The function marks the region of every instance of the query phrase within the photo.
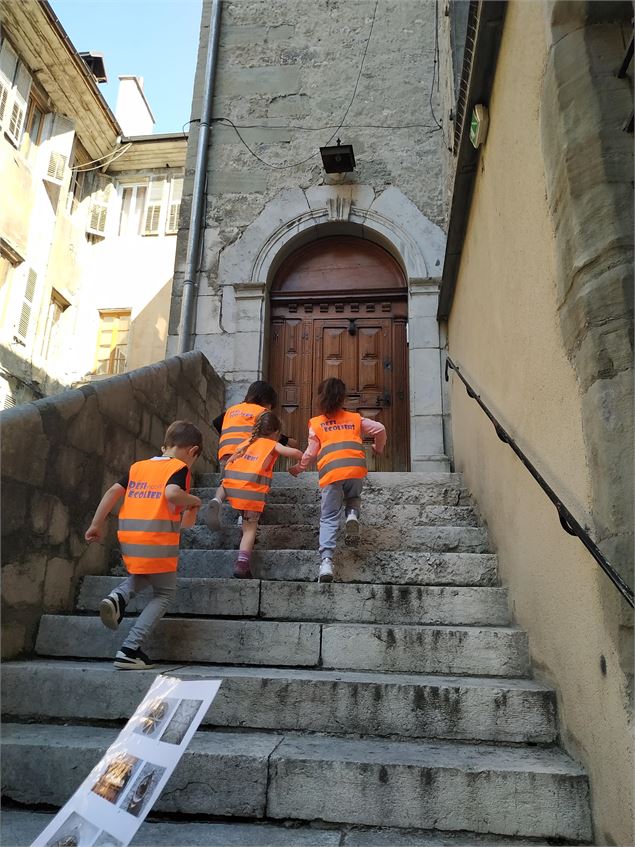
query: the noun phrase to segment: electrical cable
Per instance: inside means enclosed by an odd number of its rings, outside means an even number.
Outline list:
[[[438,28],[438,0],[435,0],[435,40],[433,66],[432,80],[430,85],[429,106],[432,117],[439,130],[442,130],[442,125],[438,120],[435,114],[432,101],[435,82],[437,75],[437,66],[439,59]],[[438,89],[438,79],[437,81],[437,91]]]
[[[83,165],[71,168],[71,170],[80,173],[84,173],[100,169],[108,166],[126,153],[132,145],[132,142],[128,142],[124,147],[117,151],[115,151],[111,154],[111,158],[107,161],[102,161],[93,167],[86,167]],[[84,164],[90,164],[89,162]]]

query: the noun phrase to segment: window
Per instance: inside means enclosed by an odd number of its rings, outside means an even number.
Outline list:
[[[37,275],[33,269],[29,269],[27,276],[24,295],[17,330],[17,337],[25,344],[28,338],[35,295],[37,282]]]
[[[2,289],[4,285],[7,280],[9,271],[11,267],[11,264],[7,258],[0,253],[0,289]]]
[[[139,185],[127,186],[123,188],[121,213],[119,231],[119,236],[130,235],[140,235],[142,231],[142,223],[144,219],[144,212],[146,201],[147,187],[144,183]]]
[[[51,297],[48,310],[42,352],[44,359],[47,359],[58,351],[60,338],[60,328],[59,323],[62,315],[70,305],[68,301],[57,291],[54,288],[51,292]]]
[[[26,67],[18,58],[17,54],[5,37],[0,47],[0,125],[8,136],[16,145],[20,144],[25,121],[31,83],[31,77]]]
[[[87,188],[90,175],[90,171],[81,170],[90,164],[90,158],[88,154],[76,139],[72,156],[71,177],[67,199],[67,211],[71,214],[75,213],[81,203],[87,195]]]
[[[126,366],[131,310],[109,310],[100,312],[100,323],[97,354],[96,374],[105,375],[119,374],[124,372]]]
[[[162,210],[166,184],[166,180],[162,178],[150,180],[148,191],[143,235],[158,235],[160,230],[162,214]]]
[[[27,157],[31,150],[39,145],[41,140],[43,122],[45,111],[35,99],[31,96],[25,126],[25,131],[23,141],[23,152]]]
[[[177,233],[178,229],[180,211],[183,186],[183,177],[173,177],[170,182],[170,195],[165,234],[172,234]]]

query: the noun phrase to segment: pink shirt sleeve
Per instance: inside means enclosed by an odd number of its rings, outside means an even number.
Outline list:
[[[309,465],[316,461],[319,451],[319,441],[312,428],[309,428],[308,445],[299,463],[300,469],[304,472]]]
[[[374,448],[377,453],[382,453],[386,444],[387,436],[385,426],[380,422],[367,418],[362,417],[361,422],[361,428],[362,436],[367,436],[374,437]]]

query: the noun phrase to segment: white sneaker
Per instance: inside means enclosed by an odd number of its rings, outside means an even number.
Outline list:
[[[360,533],[359,520],[357,515],[355,512],[351,512],[346,516],[345,527],[345,541],[356,543],[359,539]]]
[[[218,531],[220,528],[220,517],[221,501],[215,497],[209,502],[206,514],[206,523],[208,528],[213,531]]]
[[[329,583],[333,581],[333,564],[331,559],[326,558],[321,561],[318,578],[318,583]]]

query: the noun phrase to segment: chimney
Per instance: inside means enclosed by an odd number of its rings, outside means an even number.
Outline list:
[[[123,131],[125,136],[151,135],[153,131],[155,120],[143,91],[143,78],[132,75],[123,75],[118,77],[120,81],[115,112],[115,116]]]

